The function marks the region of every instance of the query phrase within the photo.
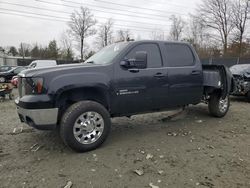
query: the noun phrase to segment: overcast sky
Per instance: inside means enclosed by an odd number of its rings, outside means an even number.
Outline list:
[[[151,36],[153,30],[161,30],[168,34],[170,26],[169,17],[173,14],[180,16],[184,19],[187,19],[189,13],[194,13],[197,5],[202,0],[136,0],[116,0],[118,1],[110,0],[46,0],[0,0],[0,46],[17,46],[22,42],[33,44],[36,42],[45,46],[49,41],[54,39],[59,40],[63,31],[68,30],[67,21],[69,19],[70,13],[78,9],[81,5],[89,8],[96,17],[97,18],[99,25],[109,18],[114,19],[114,25],[116,30],[124,28],[128,28],[134,36],[134,38],[147,39]],[[41,17],[45,19],[37,19]]]

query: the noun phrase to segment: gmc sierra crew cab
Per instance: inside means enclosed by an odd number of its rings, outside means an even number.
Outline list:
[[[111,128],[111,122],[110,118],[121,116],[131,116],[137,114],[178,108],[186,106],[191,104],[195,105],[201,102],[208,103],[209,112],[212,116],[219,117],[225,116],[229,109],[229,94],[232,90],[232,76],[230,72],[226,67],[210,65],[202,66],[201,62],[192,46],[186,43],[159,41],[138,41],[134,42],[128,42],[116,43],[106,47],[81,64],[68,65],[24,71],[19,77],[19,97],[16,99],[17,111],[21,121],[35,128],[42,130],[59,128],[61,136],[65,144],[74,150],[80,152],[92,150],[100,146],[106,140]]]

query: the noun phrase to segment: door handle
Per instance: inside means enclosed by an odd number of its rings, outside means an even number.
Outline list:
[[[132,73],[138,73],[139,71],[139,69],[130,69],[128,70]]]
[[[191,75],[200,75],[201,72],[199,71],[192,71]]]
[[[157,73],[153,76],[157,78],[162,78],[166,76],[162,73]]]

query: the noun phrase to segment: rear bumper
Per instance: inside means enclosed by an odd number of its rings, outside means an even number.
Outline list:
[[[58,115],[58,108],[39,109],[26,109],[19,106],[19,101],[18,98],[15,102],[17,106],[17,112],[21,121],[37,129],[42,130],[52,130],[56,128]]]

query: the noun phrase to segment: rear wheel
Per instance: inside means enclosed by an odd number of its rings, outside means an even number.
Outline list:
[[[67,109],[62,118],[60,130],[60,134],[65,144],[74,150],[78,152],[84,152],[88,151],[93,150],[100,146],[107,138],[111,128],[111,123],[108,111],[101,104],[91,101],[83,101],[74,104]]]
[[[208,105],[209,111],[212,116],[222,118],[220,117],[224,117],[227,113],[229,109],[230,104],[230,100],[228,95],[223,99],[219,93],[213,93],[210,97]]]

